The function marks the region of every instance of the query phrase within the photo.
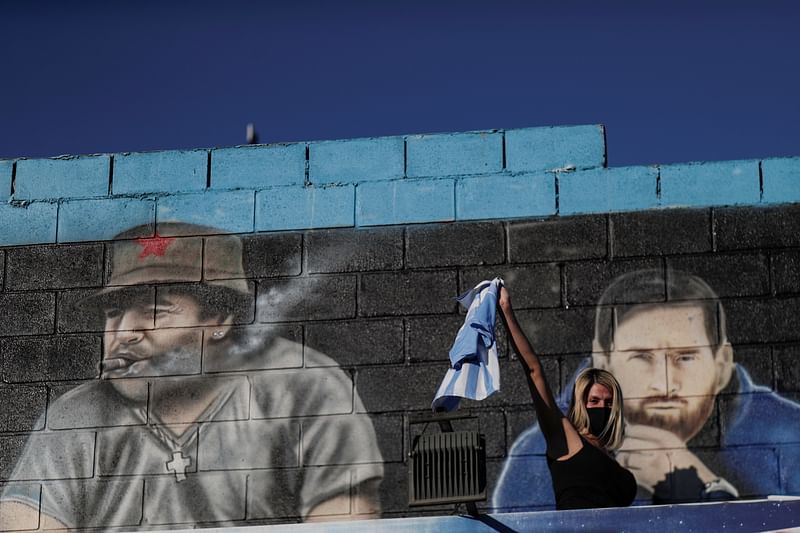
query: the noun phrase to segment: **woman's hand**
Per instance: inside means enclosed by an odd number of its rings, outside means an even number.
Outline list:
[[[498,298],[498,305],[504,313],[512,310],[512,308],[509,291],[507,290],[505,286],[501,286]]]

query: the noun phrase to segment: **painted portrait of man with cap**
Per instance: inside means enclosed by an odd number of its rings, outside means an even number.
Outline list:
[[[23,524],[41,516],[41,527],[153,527],[180,524],[228,525],[376,516],[380,511],[377,490],[383,475],[382,459],[373,426],[349,377],[330,357],[282,336],[274,326],[254,324],[254,291],[243,270],[241,239],[213,228],[177,222],[159,224],[159,233],[142,238],[143,227],[130,228],[107,245],[107,279],[104,287],[74,302],[74,311],[103,334],[103,352],[98,379],[73,388],[50,403],[44,428],[29,439],[0,502],[0,515]]]

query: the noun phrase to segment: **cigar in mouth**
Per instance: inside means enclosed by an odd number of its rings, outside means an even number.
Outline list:
[[[135,361],[130,359],[122,358],[103,359],[100,364],[100,368],[102,372],[107,372],[120,369],[125,368],[131,365]]]

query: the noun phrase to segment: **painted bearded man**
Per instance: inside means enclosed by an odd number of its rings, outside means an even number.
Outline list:
[[[235,326],[252,321],[254,305],[252,285],[244,278],[241,240],[234,236],[197,237],[222,233],[216,229],[180,223],[160,224],[160,232],[178,237],[135,238],[144,228],[133,228],[110,243],[110,277],[106,287],[76,304],[74,313],[97,317],[105,336],[100,380],[80,385],[59,397],[48,407],[45,430],[33,433],[3,494],[0,515],[12,525],[36,524],[41,509],[41,527],[151,527],[176,524],[228,525],[339,517],[376,516],[380,511],[376,490],[383,476],[382,460],[372,425],[355,390],[350,377],[327,356],[277,335],[270,326]]]
[[[602,295],[596,309],[593,353],[578,370],[591,366],[606,369],[616,377],[623,391],[626,424],[625,439],[616,459],[634,473],[640,489],[639,500],[644,503],[674,503],[732,499],[745,497],[800,493],[800,476],[788,476],[780,487],[775,481],[800,466],[800,449],[794,444],[800,440],[800,406],[757,384],[744,367],[734,362],[733,348],[728,340],[725,310],[713,289],[699,277],[680,271],[641,270],[625,274],[614,280]],[[536,423],[519,436],[510,451],[493,496],[493,506],[498,510],[543,509],[554,503],[544,456],[545,442]],[[567,402],[571,384],[559,402]]]

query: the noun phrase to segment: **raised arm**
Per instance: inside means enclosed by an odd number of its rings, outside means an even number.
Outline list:
[[[539,425],[547,444],[547,454],[554,459],[565,459],[577,453],[583,445],[577,432],[556,404],[555,399],[542,368],[541,362],[531,346],[530,342],[517,321],[510,299],[509,291],[502,285],[499,296],[498,305],[501,311],[501,316],[509,334],[513,349],[518,355],[526,375]]]

